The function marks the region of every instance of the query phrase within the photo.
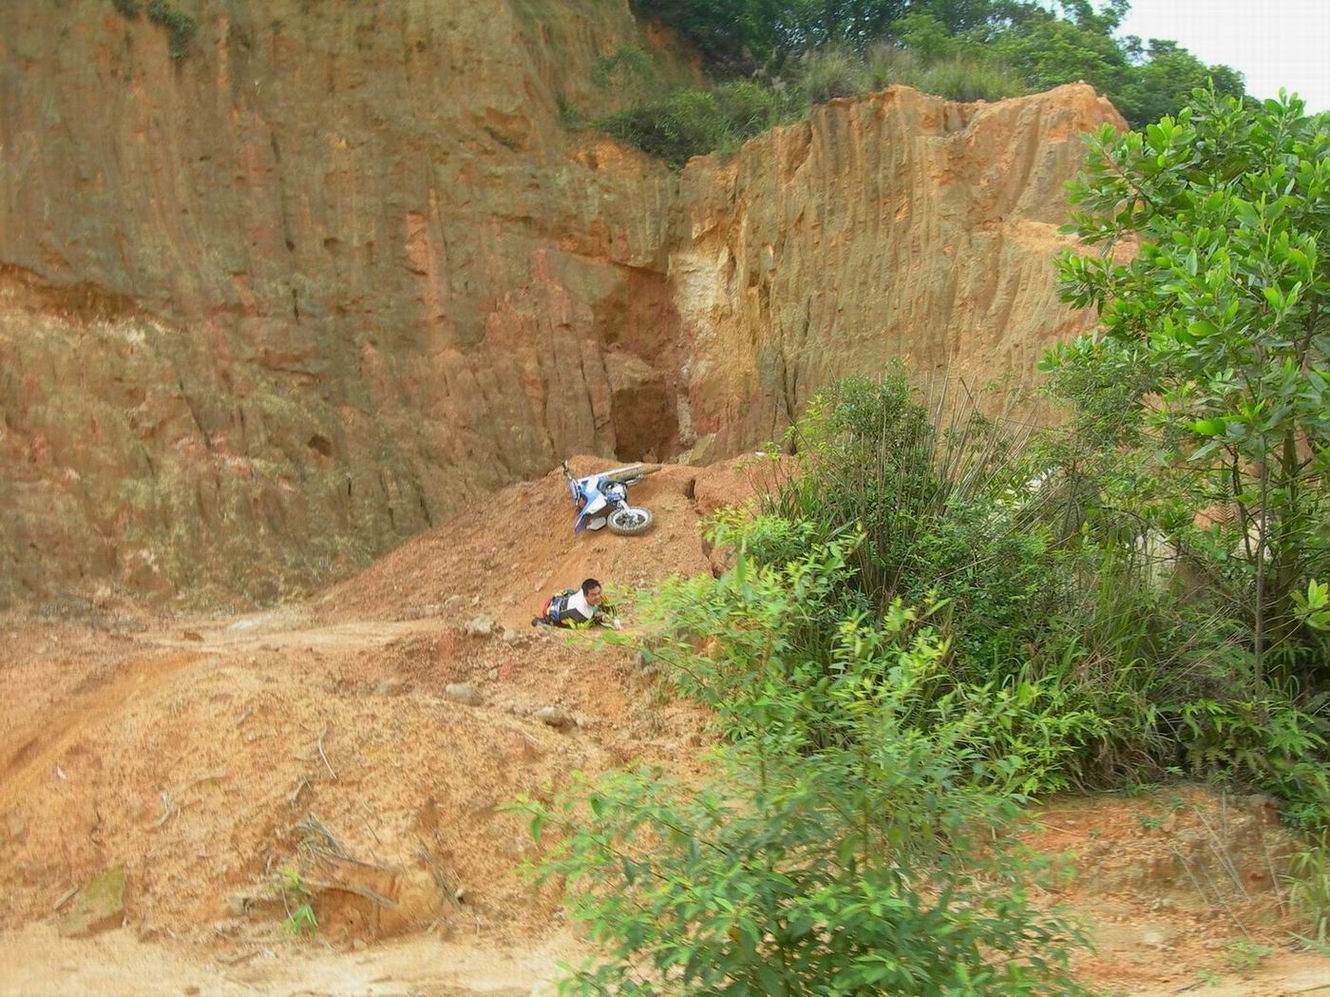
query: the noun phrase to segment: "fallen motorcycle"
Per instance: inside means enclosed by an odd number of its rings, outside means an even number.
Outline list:
[[[641,535],[651,527],[653,520],[650,510],[630,505],[628,501],[629,489],[660,468],[641,464],[630,465],[580,478],[574,476],[565,460],[561,465],[576,509],[575,533],[581,533],[584,529],[597,530],[607,527],[613,533],[626,536]]]

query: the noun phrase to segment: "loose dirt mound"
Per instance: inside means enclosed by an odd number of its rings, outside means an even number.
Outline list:
[[[737,504],[749,498],[772,464],[749,457],[702,468],[666,465],[633,488],[631,502],[652,509],[657,524],[643,537],[619,537],[606,530],[574,536],[574,510],[562,474],[556,470],[540,480],[508,487],[449,524],[415,538],[351,580],[332,589],[318,605],[324,620],[400,618],[435,614],[460,621],[481,612],[516,628],[527,624],[550,593],[596,576],[614,592],[625,593],[672,575],[688,576],[711,570],[711,552],[702,535],[703,520],[722,505]],[[569,462],[580,477],[615,465],[600,458],[579,457]]]
[[[336,628],[335,639],[298,631],[239,638],[232,627],[210,630],[188,655],[162,647],[174,634],[144,636],[120,661],[109,664],[87,652],[51,663],[76,689],[51,715],[60,718],[45,734],[6,731],[0,750],[8,761],[0,819],[0,860],[7,896],[0,923],[9,927],[50,916],[72,890],[105,868],[124,863],[128,875],[127,922],[144,937],[270,938],[289,907],[273,888],[287,867],[298,867],[326,939],[376,938],[433,925],[445,933],[482,929],[492,938],[536,932],[557,922],[557,896],[524,883],[516,870],[530,847],[523,819],[504,807],[522,792],[544,797],[576,770],[595,772],[637,758],[685,759],[684,746],[700,743],[703,719],[697,711],[654,698],[630,656],[531,633],[513,642],[418,623]],[[46,670],[30,664],[3,670],[4,691],[27,698]],[[476,706],[451,701],[448,685],[468,685]],[[556,712],[557,727],[536,716],[547,707]]]

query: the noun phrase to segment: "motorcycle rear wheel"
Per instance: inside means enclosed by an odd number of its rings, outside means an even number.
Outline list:
[[[617,508],[609,515],[607,525],[611,532],[623,536],[641,535],[649,530],[653,522],[653,515],[648,509],[624,505]]]

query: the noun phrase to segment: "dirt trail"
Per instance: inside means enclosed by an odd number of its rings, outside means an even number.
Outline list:
[[[525,625],[542,592],[590,573],[622,589],[712,567],[699,525],[714,506],[747,494],[753,472],[732,467],[664,470],[640,496],[662,519],[648,538],[572,537],[563,483],[555,477],[509,489],[471,516],[415,540],[310,604],[236,618],[159,622],[128,636],[32,620],[0,620],[0,692],[8,722],[0,731],[0,993],[518,994],[543,992],[561,960],[578,954],[553,886],[536,889],[515,871],[534,851],[521,816],[505,809],[521,793],[547,797],[578,771],[592,773],[641,761],[694,772],[708,736],[700,709],[670,700],[631,654]],[[1024,835],[1036,849],[1066,857],[1072,880],[1044,896],[1084,917],[1099,948],[1075,963],[1081,978],[1110,993],[1291,994],[1330,986],[1330,963],[1294,951],[1274,862],[1285,843],[1264,800],[1232,800],[1181,788],[1134,799],[1107,797],[1053,801]],[[114,864],[126,870],[125,928],[84,941],[58,937],[56,907],[78,886]],[[296,942],[281,929],[292,900],[276,887],[294,869],[320,926],[316,942]],[[480,613],[499,621],[478,630],[464,625]]]
[[[45,713],[24,727],[6,732],[0,750],[0,813],[6,811],[40,777],[57,770],[56,761],[65,754],[76,740],[115,714],[131,697],[149,695],[170,681],[176,673],[199,663],[200,655],[149,655],[133,662],[108,681],[93,681],[90,687],[57,710]]]
[[[550,982],[557,977],[559,963],[580,954],[573,939],[563,933],[532,947],[498,948],[479,942],[448,943],[432,938],[416,938],[383,944],[364,951],[337,952],[321,946],[299,948],[280,946],[255,953],[255,957],[235,962],[138,940],[125,929],[87,940],[61,939],[49,926],[35,925],[0,936],[0,993],[40,997],[73,994],[132,994],[147,997],[177,997],[183,992],[222,997],[260,993],[280,997],[315,994],[354,997],[489,995],[507,997],[554,993]]]

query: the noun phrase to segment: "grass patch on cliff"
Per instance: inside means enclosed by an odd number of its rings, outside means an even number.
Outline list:
[[[161,26],[167,31],[169,39],[169,49],[172,60],[180,61],[187,55],[189,45],[197,30],[197,23],[193,17],[169,0],[149,0],[147,11],[149,19]]]
[[[132,21],[137,20],[145,9],[149,20],[166,31],[169,39],[169,52],[172,59],[178,62],[185,58],[198,27],[196,19],[171,0],[147,0],[146,5],[139,0],[111,0],[112,5],[121,16]]]
[[[599,116],[572,112],[564,115],[565,125],[593,127],[679,168],[691,157],[715,152],[730,153],[745,141],[773,127],[803,119],[812,107],[838,98],[852,97],[901,83],[954,100],[997,100],[1027,92],[1021,80],[1007,65],[975,54],[954,54],[929,62],[900,47],[882,43],[861,53],[847,47],[834,46],[808,53],[782,78],[750,79],[670,90],[661,86],[650,59],[636,49],[623,49],[598,63],[592,79],[602,90],[630,100],[627,108]]]

